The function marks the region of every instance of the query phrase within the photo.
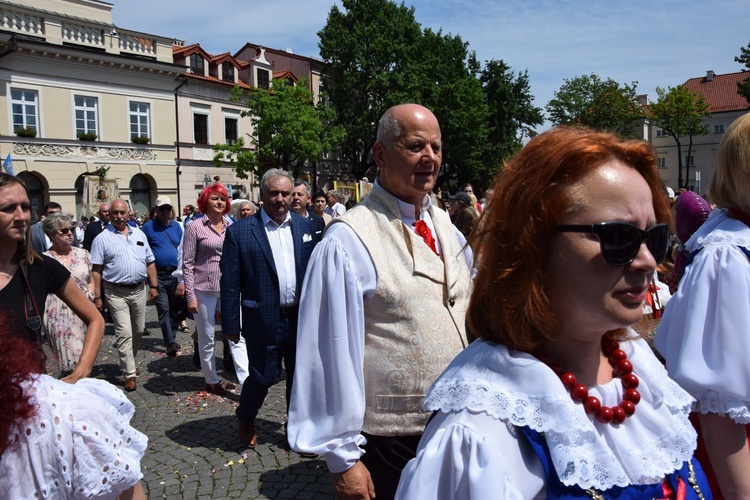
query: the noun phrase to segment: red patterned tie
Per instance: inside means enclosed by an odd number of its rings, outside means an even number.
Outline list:
[[[420,236],[436,255],[438,254],[435,244],[435,240],[429,227],[423,220],[415,222],[414,226],[416,234]]]

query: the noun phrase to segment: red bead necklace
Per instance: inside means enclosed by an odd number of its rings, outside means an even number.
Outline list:
[[[545,356],[536,356],[542,361],[546,363],[560,378],[566,389],[570,391],[571,398],[578,403],[582,403],[587,414],[593,414],[598,421],[605,424],[611,423],[615,425],[622,424],[626,418],[634,414],[636,405],[640,402],[640,394],[637,389],[639,385],[639,379],[633,372],[633,365],[627,358],[627,354],[619,348],[619,342],[603,336],[601,343],[603,353],[608,357],[609,364],[613,367],[613,376],[620,378],[624,390],[623,399],[617,406],[611,407],[602,406],[598,398],[588,395],[588,389],[586,385],[577,383],[575,375],[570,372],[564,372],[560,366],[552,364]]]

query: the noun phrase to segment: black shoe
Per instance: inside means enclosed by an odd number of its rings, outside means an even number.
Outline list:
[[[201,364],[199,356],[199,349],[197,341],[193,341],[194,352],[192,358],[193,363],[196,369],[199,369],[201,366]]]
[[[173,357],[177,356],[178,352],[181,349],[180,345],[175,342],[166,347],[166,352],[167,356],[172,357]]]
[[[151,334],[150,330],[148,328],[144,328],[144,330],[142,334],[142,336],[150,336]]]

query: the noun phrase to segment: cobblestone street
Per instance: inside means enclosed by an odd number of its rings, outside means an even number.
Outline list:
[[[182,349],[176,358],[167,358],[154,306],[148,305],[145,324],[151,335],[143,337],[136,361],[140,371],[137,390],[127,394],[138,410],[131,424],[149,437],[148,449],[141,465],[144,476],[144,486],[150,499],[262,498],[329,499],[333,497],[329,474],[323,459],[306,459],[289,450],[284,437],[285,403],[283,378],[272,387],[256,421],[259,437],[255,450],[248,449],[239,442],[235,412],[239,399],[235,374],[223,371],[223,348],[219,337],[216,345],[217,369],[228,390],[227,396],[220,397],[203,391],[204,381],[200,370],[194,368],[192,361],[193,345],[189,333],[178,333],[177,340]],[[106,379],[122,389],[112,324],[107,324],[102,345],[92,377]]]

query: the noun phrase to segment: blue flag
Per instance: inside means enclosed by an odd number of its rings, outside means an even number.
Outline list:
[[[11,153],[8,153],[7,157],[6,158],[3,163],[3,168],[8,175],[15,176],[12,163]]]

